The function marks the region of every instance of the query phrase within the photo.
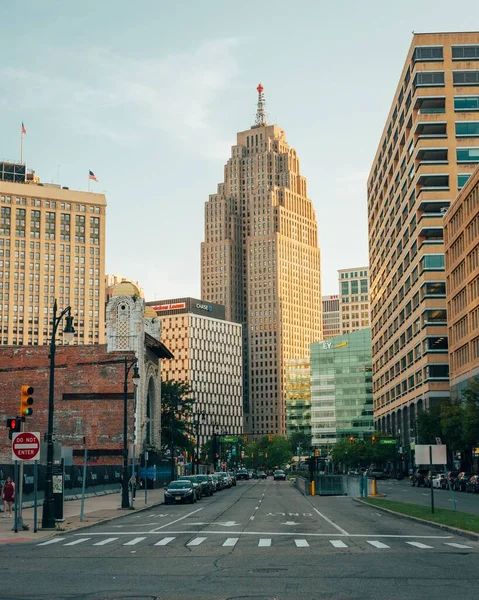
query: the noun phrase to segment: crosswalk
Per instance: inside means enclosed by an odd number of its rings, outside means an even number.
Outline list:
[[[400,546],[414,548],[421,550],[446,549],[446,548],[478,550],[479,546],[454,542],[449,542],[438,539],[428,540],[428,544],[417,541],[409,541],[402,539],[398,539],[383,541],[378,540],[357,538],[353,540],[348,538],[342,539],[310,538],[287,538],[279,536],[272,538],[261,537],[257,539],[251,536],[233,537],[222,539],[217,537],[199,536],[193,538],[172,536],[166,536],[158,539],[152,536],[139,536],[128,539],[124,537],[107,537],[100,539],[96,537],[80,537],[76,538],[58,537],[36,544],[37,547],[56,546],[68,547],[89,546],[101,547],[114,545],[127,547],[138,546],[150,546],[161,547],[177,545],[185,546],[189,548],[211,545],[227,548],[235,548],[238,544],[251,545],[261,548],[270,548],[276,546],[282,546],[290,544],[299,549],[317,548],[319,546],[325,546],[333,551],[355,548],[362,544],[367,544],[368,549],[385,550],[396,549]]]

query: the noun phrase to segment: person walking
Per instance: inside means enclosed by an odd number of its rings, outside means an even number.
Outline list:
[[[12,517],[12,504],[14,500],[15,496],[15,486],[13,482],[11,477],[8,477],[3,487],[2,493],[2,497],[4,504],[4,513],[3,517],[5,518],[8,509],[9,517]]]

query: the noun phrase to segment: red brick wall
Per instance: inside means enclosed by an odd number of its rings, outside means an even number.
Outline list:
[[[67,446],[72,446],[74,450],[83,450],[83,436],[92,459],[91,464],[120,464],[122,460],[123,436],[123,397],[124,363],[110,364],[116,360],[122,361],[126,355],[130,363],[134,358],[134,352],[117,352],[107,353],[105,345],[58,346],[56,351],[54,429],[54,440]],[[49,376],[49,348],[45,346],[0,346],[0,463],[11,463],[11,443],[5,423],[5,418],[19,416],[20,402],[20,389],[22,385],[34,386],[33,416],[26,417],[25,430],[40,431],[42,438],[47,429]],[[130,371],[128,383],[129,402],[128,426],[129,438],[133,432],[133,385]],[[102,394],[117,394],[117,399],[103,399]],[[82,457],[74,455],[74,462],[82,462]],[[74,393],[73,400],[63,396]],[[116,456],[104,451],[117,451]]]

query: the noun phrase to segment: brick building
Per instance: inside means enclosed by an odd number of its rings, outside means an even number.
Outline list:
[[[122,460],[123,438],[123,403],[124,357],[130,362],[135,358],[134,352],[107,352],[106,345],[58,346],[56,352],[54,432],[56,442],[73,447],[75,462],[80,462],[83,451],[83,440],[85,436],[90,462],[101,464],[120,464]],[[42,436],[47,431],[49,375],[49,346],[0,346],[0,419],[3,424],[6,418],[17,416],[19,411],[21,385],[31,385],[34,389],[33,415],[27,418],[26,429],[40,432]],[[8,437],[8,431],[5,426],[0,437],[0,463],[11,463],[11,443]],[[128,383],[128,438],[132,440],[134,427],[133,410],[134,386],[130,377]]]

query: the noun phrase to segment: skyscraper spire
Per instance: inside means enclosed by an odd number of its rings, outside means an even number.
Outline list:
[[[257,87],[258,94],[257,113],[256,111],[255,123],[252,127],[262,127],[267,125],[266,115],[265,110],[265,100],[263,90],[264,89],[261,83]]]

